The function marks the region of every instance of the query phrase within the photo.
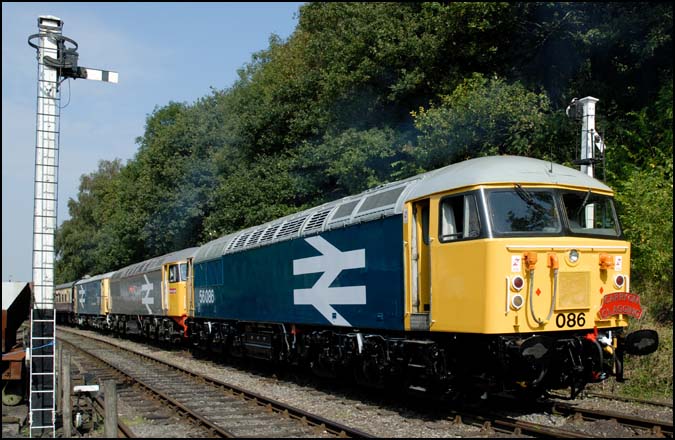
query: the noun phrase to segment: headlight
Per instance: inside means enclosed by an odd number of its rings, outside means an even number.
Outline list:
[[[570,251],[568,259],[569,258],[570,263],[574,263],[578,262],[579,258],[579,252],[575,249],[574,249]]]

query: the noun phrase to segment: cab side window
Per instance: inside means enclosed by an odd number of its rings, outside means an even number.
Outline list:
[[[179,281],[179,276],[178,265],[171,265],[169,266],[168,275],[169,281],[170,283],[174,283]]]
[[[429,240],[429,206],[427,202],[422,208],[421,214],[422,234],[423,241],[425,245],[429,245],[430,241]]]
[[[480,237],[480,224],[475,195],[473,194],[465,194],[463,195],[452,196],[442,199],[440,213],[440,242],[446,242]]]

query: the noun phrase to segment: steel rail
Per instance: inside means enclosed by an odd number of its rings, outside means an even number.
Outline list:
[[[72,343],[57,336],[61,341],[90,356],[97,358],[97,360],[105,364],[110,368],[116,371],[120,374],[130,379],[161,399],[172,407],[177,408],[184,414],[206,427],[206,429],[221,437],[228,438],[236,437],[231,433],[213,424],[203,417],[193,412],[178,402],[162,393],[154,389],[143,381],[131,376],[108,362],[99,358],[94,354],[87,351],[81,347],[79,347]]]
[[[212,385],[216,386],[273,411],[303,422],[308,425],[320,428],[338,437],[371,438],[376,437],[371,434],[309,412],[247,390],[220,380],[203,375],[184,367],[177,366],[151,355],[143,353],[133,349],[118,346],[98,337],[90,335],[83,335],[66,329],[58,328],[62,331],[84,337],[124,350],[203,381]],[[179,403],[173,401],[167,396],[161,397],[189,413],[191,411]],[[197,414],[193,415],[207,423],[205,419]],[[116,370],[126,375],[127,374],[110,365]],[[149,387],[141,382],[144,387]],[[224,432],[221,428],[214,427]]]
[[[557,402],[552,405],[551,411],[555,414],[570,415],[590,420],[608,420],[613,419],[623,425],[649,430],[653,433],[658,435],[660,434],[671,437],[673,436],[673,422],[669,421],[650,419],[612,411],[604,411],[578,407],[576,406]]]

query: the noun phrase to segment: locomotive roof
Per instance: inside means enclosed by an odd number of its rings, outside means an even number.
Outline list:
[[[94,276],[81,279],[76,282],[75,281],[75,285],[79,285],[102,280],[106,278],[111,278],[111,276],[116,272],[110,272],[103,274],[99,274]]]
[[[603,191],[613,191],[607,185],[575,169],[539,159],[517,156],[488,156],[469,160],[450,165],[421,175],[421,180],[410,194],[410,199],[415,199],[450,189],[481,184],[516,183],[537,184],[553,184],[575,186],[587,189],[595,189]]]
[[[173,252],[130,265],[113,273],[112,279],[118,279],[141,274],[152,272],[160,269],[163,264],[171,262],[185,260],[193,255],[198,248],[196,247],[189,248]]]
[[[63,289],[70,288],[75,284],[75,281],[70,281],[72,282],[63,283],[55,286],[54,290],[59,290]]]
[[[356,223],[382,218],[401,213],[406,202],[444,191],[483,184],[515,183],[528,184],[558,184],[612,192],[607,185],[575,169],[538,159],[518,156],[492,156],[473,159],[457,163],[403,180],[382,185],[359,194],[348,197],[221,237],[203,245],[196,252],[194,262],[206,261],[231,253],[301,236],[307,236]]]

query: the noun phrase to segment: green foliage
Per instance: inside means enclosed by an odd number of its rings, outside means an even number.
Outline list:
[[[522,80],[530,87],[543,86],[555,104],[565,106],[572,97],[594,96],[602,99],[603,113],[611,117],[618,116],[634,106],[641,107],[646,105],[655,97],[662,74],[672,75],[672,37],[673,9],[671,3],[663,2],[575,2],[540,3],[517,3],[522,13],[518,22],[517,42],[510,49],[514,77]]]
[[[508,84],[502,79],[487,79],[481,75],[476,74],[459,85],[450,95],[441,97],[441,106],[426,109],[422,108],[417,112],[412,112],[419,133],[417,155],[426,168],[433,169],[468,158],[487,155],[506,154],[540,157],[545,126],[545,113],[550,110],[547,95],[530,92],[519,84]]]
[[[673,322],[673,190],[672,79],[659,92],[659,99],[651,106],[629,114],[620,132],[621,138],[614,154],[619,167],[613,173],[624,231],[632,245],[633,267],[633,290],[637,289],[645,299],[652,315],[662,322]]]
[[[673,278],[673,195],[672,176],[669,185],[660,170],[635,170],[622,184],[617,196],[622,208],[622,222],[626,236],[632,245],[632,290],[641,294],[651,314],[662,322],[673,321],[673,298],[672,294]]]
[[[261,224],[309,207],[301,205],[299,186],[299,177],[291,173],[290,159],[281,157],[260,157],[259,160],[244,167],[239,167],[230,174],[221,176],[210,200],[210,209],[212,214],[204,219],[204,241],[212,240],[224,235],[252,226]]]
[[[100,240],[105,237],[101,230],[113,210],[109,201],[113,195],[112,184],[119,175],[121,167],[120,159],[112,161],[100,161],[98,171],[81,176],[77,200],[70,199],[68,203],[71,219],[64,221],[56,232],[55,244],[57,251],[56,259],[55,280],[56,284],[72,281],[86,274],[92,275],[104,272],[104,266],[99,259],[97,250],[100,245]]]
[[[315,105],[332,116],[331,121],[337,129],[355,128],[368,129],[383,123],[409,123],[409,111],[427,103],[439,93],[447,93],[468,73],[475,71],[490,71],[503,65],[503,57],[514,28],[516,9],[507,3],[453,3],[445,5],[433,3],[339,3],[310,3],[301,7],[297,35],[305,36],[306,55],[313,69],[319,72],[320,93]]]
[[[305,143],[299,148],[294,167],[310,185],[308,189],[316,194],[314,199],[325,202],[338,199],[396,179],[402,178],[415,173],[407,164],[411,159],[409,141],[394,129],[388,128],[374,128],[367,130],[349,129],[337,134],[329,133],[324,136],[323,142],[317,145]]]
[[[637,169],[654,170],[659,170],[665,179],[671,179],[672,185],[673,167],[673,139],[672,135],[673,113],[672,109],[673,95],[673,83],[672,75],[663,81],[656,99],[648,106],[628,112],[617,125],[616,132],[610,139],[612,147],[608,152],[608,161],[611,166],[610,173],[610,178],[620,183],[621,177],[630,173]]]

